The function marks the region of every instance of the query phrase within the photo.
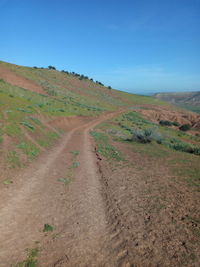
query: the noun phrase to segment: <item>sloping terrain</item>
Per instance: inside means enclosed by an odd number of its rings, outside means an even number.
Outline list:
[[[0,167],[3,170],[0,175],[0,179],[4,179],[11,176],[12,169],[18,170],[25,166],[57,139],[69,128],[73,127],[83,121],[89,116],[95,117],[101,113],[115,110],[121,107],[130,105],[133,102],[141,101],[145,102],[152,101],[153,104],[156,101],[147,97],[134,97],[129,94],[114,90],[108,88],[95,83],[88,79],[82,80],[73,74],[65,73],[50,69],[45,69],[31,68],[0,62],[0,121],[1,125],[0,132]]]
[[[199,113],[200,111],[200,92],[178,92],[176,93],[159,93],[154,95],[154,97],[158,98],[158,99],[172,103],[188,109]]]
[[[60,72],[54,69],[30,68],[0,62],[0,156],[0,165],[1,169],[0,180],[0,243],[2,244],[0,254],[0,267],[69,266],[200,266],[200,211],[199,207],[200,177],[199,165],[200,155],[200,121],[198,115],[160,101],[156,98],[133,95],[108,88],[83,76],[78,76],[74,73]],[[181,129],[185,125],[189,125],[189,128]]]

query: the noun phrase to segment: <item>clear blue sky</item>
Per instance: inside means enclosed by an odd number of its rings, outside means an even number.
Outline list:
[[[89,76],[115,88],[132,92],[143,93],[162,91],[191,90],[200,90],[200,0],[67,0],[0,0],[0,60],[27,66],[43,66],[53,65],[58,69],[72,71]]]

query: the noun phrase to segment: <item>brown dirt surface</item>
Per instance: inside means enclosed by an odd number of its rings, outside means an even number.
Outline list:
[[[127,163],[114,164],[105,160],[100,160],[98,164],[102,174],[103,191],[107,200],[107,212],[109,219],[110,228],[116,232],[116,240],[123,236],[124,248],[127,252],[122,261],[124,265],[125,261],[135,266],[200,266],[200,261],[199,223],[200,205],[199,192],[190,187],[181,177],[175,175],[171,168],[167,165],[165,160],[161,158],[151,158],[134,150],[128,145],[114,142],[114,146],[126,156]]]
[[[131,150],[127,145],[119,143],[114,144],[126,157],[126,161],[116,163],[104,159],[96,152],[94,144],[89,132],[94,126],[112,117],[118,113],[107,113],[98,118],[88,119],[81,122],[80,118],[69,128],[65,125],[69,124],[70,119],[59,119],[52,124],[68,130],[67,134],[54,147],[46,151],[25,170],[13,177],[14,184],[5,185],[0,197],[0,230],[0,244],[2,244],[0,252],[0,267],[14,266],[27,258],[27,251],[37,247],[39,251],[37,259],[39,267],[48,266],[132,266],[199,266],[200,260],[198,239],[193,238],[187,224],[195,224],[195,220],[190,220],[198,214],[200,205],[198,192],[195,192],[173,174],[162,159],[151,159]],[[44,223],[53,226],[53,232],[43,232]]]
[[[5,66],[1,64],[0,65],[0,79],[2,79],[6,81],[6,82],[19,87],[30,90],[31,91],[45,95],[47,95],[47,93],[38,85],[37,85],[33,82],[32,81],[25,78],[16,74],[16,73],[10,70]]]
[[[6,185],[1,195],[0,208],[0,216],[4,219],[0,221],[0,243],[3,244],[0,253],[0,266],[7,266],[14,265],[26,258],[27,248],[33,248],[39,245],[40,249],[40,255],[38,259],[38,266],[95,266],[104,263],[108,266],[116,266],[116,259],[109,244],[111,238],[107,233],[107,222],[102,195],[96,159],[93,149],[90,135],[88,134],[89,130],[97,124],[110,117],[114,114],[107,114],[96,119],[70,130],[66,136],[57,146],[45,152],[23,172],[14,177],[12,185]],[[53,226],[54,230],[51,234],[43,232],[44,224],[49,224]],[[79,151],[80,153],[75,159],[71,151]],[[69,184],[65,185],[60,179],[63,178],[68,179]]]
[[[186,111],[182,111],[170,110],[164,107],[154,106],[152,109],[151,105],[149,108],[145,109],[138,109],[138,112],[148,119],[153,122],[158,122],[161,120],[166,120],[174,122],[178,122],[180,125],[183,124],[190,124],[192,127],[200,129],[200,115],[196,114],[192,112]]]

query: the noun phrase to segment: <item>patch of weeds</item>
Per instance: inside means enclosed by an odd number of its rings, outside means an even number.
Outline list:
[[[75,168],[79,167],[80,166],[80,162],[73,162],[72,167]]]
[[[31,250],[26,260],[17,264],[15,267],[36,267],[37,263],[37,261],[36,257],[38,256],[39,250],[38,248],[35,248]]]
[[[101,153],[102,155],[108,159],[113,159],[119,161],[124,160],[122,156],[121,152],[117,151],[110,143],[109,145],[109,139],[106,135],[99,132],[93,131],[89,133],[93,136],[93,137],[97,145],[97,152]]]
[[[165,120],[161,120],[160,122],[159,120],[159,124],[163,126],[177,126],[177,127],[181,125],[177,122]]]
[[[186,143],[180,140],[174,138],[170,140],[170,143],[167,143],[168,146],[173,149],[178,151],[185,152],[197,155],[200,155],[200,147]]]
[[[13,181],[9,179],[6,180],[5,181],[4,179],[3,184],[8,185],[13,183]]]
[[[39,125],[41,125],[42,124],[40,120],[37,118],[33,117],[29,117],[33,122]]]
[[[29,160],[32,160],[33,159],[39,154],[40,150],[39,148],[32,144],[25,142],[23,142],[19,144],[18,143],[17,148],[23,149],[22,150],[27,156]]]
[[[52,226],[48,224],[44,224],[43,232],[49,232],[53,231],[53,226]]]
[[[50,139],[48,140],[55,140],[59,138],[59,134],[55,132],[50,131],[47,133],[47,137]]]
[[[66,185],[70,183],[71,181],[71,179],[67,178],[59,178],[58,181],[64,183]]]
[[[17,108],[17,110],[25,113],[32,113],[32,111],[23,109],[21,108]]]
[[[16,167],[20,167],[21,165],[19,156],[16,151],[10,151],[7,155],[7,159],[10,165],[10,167],[14,168]]]
[[[8,124],[5,129],[5,133],[10,136],[21,136],[21,130],[18,125],[14,124]]]
[[[79,155],[80,151],[71,151],[70,153],[75,157],[77,157]]]
[[[33,125],[26,121],[22,121],[21,124],[25,126],[29,129],[33,131],[35,130],[35,127]]]
[[[151,128],[148,128],[143,130],[141,129],[133,129],[132,131],[133,135],[131,139],[132,141],[136,141],[140,143],[149,143],[153,141],[155,141],[160,144],[163,142],[163,138],[161,134],[155,129]]]

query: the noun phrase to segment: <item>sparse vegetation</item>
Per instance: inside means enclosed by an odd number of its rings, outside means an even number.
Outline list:
[[[58,181],[64,183],[66,185],[70,183],[71,181],[71,179],[67,178],[59,178]]]
[[[147,128],[143,130],[139,129],[133,129],[132,131],[133,135],[131,139],[132,141],[136,141],[142,143],[149,143],[153,141],[155,141],[160,144],[162,143],[163,139],[162,135],[159,132],[152,128]]]
[[[181,125],[177,122],[173,122],[166,120],[161,120],[159,123],[160,125],[165,126],[179,126]]]
[[[38,256],[39,250],[38,248],[35,248],[31,250],[26,260],[17,264],[15,267],[36,267],[37,263],[37,261],[36,257]]]
[[[191,125],[189,124],[184,124],[182,125],[178,128],[182,131],[187,131],[191,129]]]
[[[91,133],[92,137],[93,136],[97,146],[97,152],[98,152],[104,156],[106,158],[110,160],[113,159],[119,161],[123,160],[123,157],[121,153],[114,148],[109,142],[108,136],[99,132],[93,131]]]
[[[52,226],[48,224],[44,224],[43,232],[48,232],[51,231],[49,232],[53,231],[53,226]]]

